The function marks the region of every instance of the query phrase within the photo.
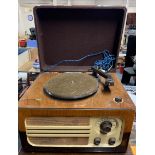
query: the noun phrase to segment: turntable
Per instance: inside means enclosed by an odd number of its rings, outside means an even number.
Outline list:
[[[40,65],[42,71],[38,77],[19,101],[19,132],[23,149],[26,151],[37,152],[125,152],[127,148],[133,121],[135,114],[135,108],[133,103],[115,73],[116,61],[119,50],[121,37],[126,13],[126,9],[119,7],[68,7],[38,6],[34,8],[34,14],[38,45]],[[115,59],[107,62],[107,54]]]

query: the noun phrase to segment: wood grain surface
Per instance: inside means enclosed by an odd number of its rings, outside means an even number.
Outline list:
[[[100,151],[107,152],[124,152],[127,146],[133,122],[135,115],[135,107],[133,103],[120,81],[117,77],[115,73],[110,73],[114,80],[115,85],[110,87],[112,91],[108,93],[103,91],[103,83],[104,79],[102,78],[100,79],[99,86],[97,93],[90,97],[85,99],[72,101],[62,100],[58,100],[50,97],[45,94],[43,90],[44,83],[53,77],[61,73],[46,73],[46,72],[39,75],[39,76],[30,87],[20,100],[19,103],[19,111],[18,115],[19,119],[19,130],[22,144],[25,148],[23,149],[36,152],[43,151],[44,148],[35,148],[29,145],[27,142],[25,131],[25,127],[24,123],[26,118],[33,117],[114,117],[122,119],[125,123],[124,122],[123,139],[121,145],[115,150],[111,148],[106,151],[99,148],[95,151],[94,148],[88,149],[86,147],[85,151],[79,150],[78,152],[96,152]],[[123,103],[115,103],[114,98],[118,96],[123,97]],[[56,152],[60,152],[54,148],[49,148],[45,151],[50,151],[55,150]],[[71,148],[69,152],[77,152],[74,148]]]
[[[55,73],[51,72],[53,73],[43,73],[39,75],[39,76],[30,87],[27,91],[22,97],[19,102],[19,130],[21,131],[25,131],[25,127],[24,124],[25,118],[30,117],[55,117],[59,116],[72,117],[74,116],[79,117],[86,116],[84,117],[90,116],[88,117],[99,116],[103,116],[107,117],[111,116],[118,117],[124,120],[126,124],[125,125],[124,131],[128,133],[131,131],[133,121],[135,114],[135,107],[132,101],[119,80],[116,76],[115,72],[111,74],[114,80],[115,84],[115,85],[110,87],[112,92],[108,93],[103,92],[103,86],[102,82],[99,82],[99,88],[96,94],[88,98],[84,99],[71,101],[63,100],[58,100],[50,97],[45,94],[43,90],[44,83],[50,79],[51,78],[59,74],[60,73]],[[123,98],[123,102],[121,103],[116,103],[113,99],[117,96],[119,96]],[[102,78],[101,81],[103,80]]]
[[[19,108],[71,108],[75,109],[80,108],[87,108],[85,109],[92,108],[109,108],[113,109],[118,108],[122,108],[135,109],[135,107],[131,99],[125,90],[119,79],[117,78],[115,73],[111,73],[115,83],[114,86],[110,86],[111,92],[108,93],[103,91],[103,78],[101,78],[101,82],[99,82],[99,88],[96,94],[90,97],[84,99],[72,101],[62,100],[55,99],[48,96],[44,93],[43,88],[44,84],[50,79],[55,76],[59,74],[60,73],[56,73],[52,72],[50,73],[43,73],[39,75],[39,76],[19,101]],[[116,97],[119,96],[123,98],[123,102],[118,104],[114,102],[114,98]]]
[[[65,137],[67,138],[61,137],[55,137],[57,138],[53,137],[29,137],[29,139],[31,142],[32,143],[36,145],[87,145],[88,143],[88,137]]]
[[[38,118],[34,117],[30,117],[32,118],[27,118],[26,121],[27,126],[39,126],[43,125],[44,126],[51,125],[51,124],[55,126],[61,126],[59,125],[66,126],[88,126],[89,124],[89,118],[87,117],[82,117],[84,118],[79,117],[73,118],[75,117],[67,117],[69,118],[63,117],[41,117],[43,118],[36,117]]]

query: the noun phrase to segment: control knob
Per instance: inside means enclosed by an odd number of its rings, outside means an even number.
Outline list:
[[[113,137],[109,139],[108,144],[110,145],[114,145],[116,141],[117,140]]]
[[[94,140],[94,144],[97,145],[99,145],[101,141],[101,138],[100,137],[96,137]]]
[[[102,134],[106,134],[110,132],[112,127],[112,123],[109,121],[103,121],[100,125],[100,131]]]

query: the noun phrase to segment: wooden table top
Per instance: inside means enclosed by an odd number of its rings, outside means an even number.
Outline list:
[[[18,69],[19,72],[30,72],[39,73],[40,71],[40,69],[36,69],[32,67],[34,66],[32,66],[34,61],[30,61],[32,60],[29,61],[24,64],[19,68]]]

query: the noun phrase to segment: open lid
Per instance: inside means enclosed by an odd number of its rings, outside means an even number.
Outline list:
[[[65,62],[55,66],[58,63],[64,60],[72,60],[79,59],[93,52],[102,51],[106,49],[110,51],[110,53],[114,55],[116,59],[113,66],[113,70],[115,70],[117,57],[119,52],[121,40],[124,24],[126,13],[126,9],[123,7],[98,7],[68,6],[35,6],[34,9],[34,13],[36,32],[38,44],[39,57],[40,63],[40,67],[42,71],[88,71],[96,60],[102,59],[102,55],[99,55],[87,58],[85,60],[77,62]]]

